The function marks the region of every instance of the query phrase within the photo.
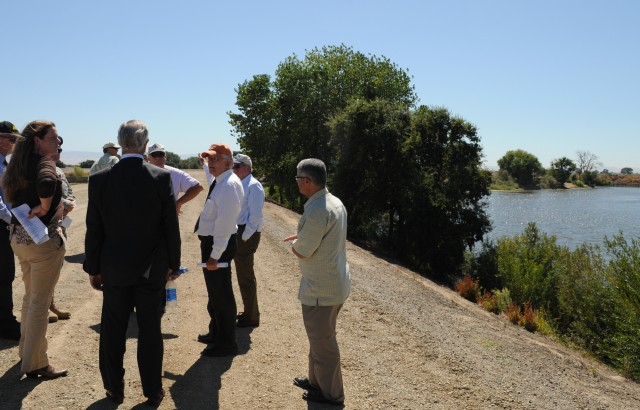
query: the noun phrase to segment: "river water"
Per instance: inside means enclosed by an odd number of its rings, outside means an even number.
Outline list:
[[[640,216],[637,212],[640,208],[640,188],[612,187],[608,188],[525,191],[494,191],[488,198],[487,212],[492,222],[493,229],[487,237],[494,240],[500,237],[521,234],[529,222],[535,222],[540,231],[557,237],[557,243],[573,248],[582,243],[602,244],[605,236],[610,238],[622,230],[626,239],[640,237]]]

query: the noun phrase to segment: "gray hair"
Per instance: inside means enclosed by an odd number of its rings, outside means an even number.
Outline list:
[[[148,134],[149,134],[147,126],[144,122],[137,120],[131,120],[122,124],[119,129],[117,138],[119,145],[121,145],[123,149],[138,151],[143,151],[145,144],[149,141]]]
[[[312,158],[301,160],[297,166],[297,170],[299,175],[308,177],[314,183],[321,188],[324,188],[326,185],[327,174],[326,169],[324,162],[319,159]]]

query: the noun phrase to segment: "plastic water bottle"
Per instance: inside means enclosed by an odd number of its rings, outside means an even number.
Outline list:
[[[166,308],[173,308],[177,307],[177,290],[175,282],[176,281],[170,280],[168,281],[167,281],[165,289],[166,289]]]

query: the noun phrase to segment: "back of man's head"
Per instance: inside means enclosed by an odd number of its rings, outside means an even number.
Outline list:
[[[118,132],[118,143],[122,146],[123,150],[133,151],[135,152],[144,153],[145,146],[148,141],[148,128],[144,122],[137,120],[130,120],[121,125]]]

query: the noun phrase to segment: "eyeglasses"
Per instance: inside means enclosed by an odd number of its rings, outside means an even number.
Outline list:
[[[300,179],[310,179],[309,177],[303,176],[296,176],[294,177],[296,181]]]
[[[210,156],[206,158],[208,162],[215,162],[222,161],[226,160],[228,156]]]
[[[165,152],[158,151],[160,152],[154,152],[148,155],[152,156],[150,157],[158,158],[165,157]]]
[[[2,135],[1,137],[8,139],[11,143],[16,143],[16,142],[18,138],[19,137],[13,136],[8,136]]]
[[[242,164],[234,164],[233,169],[238,169],[242,167]]]

